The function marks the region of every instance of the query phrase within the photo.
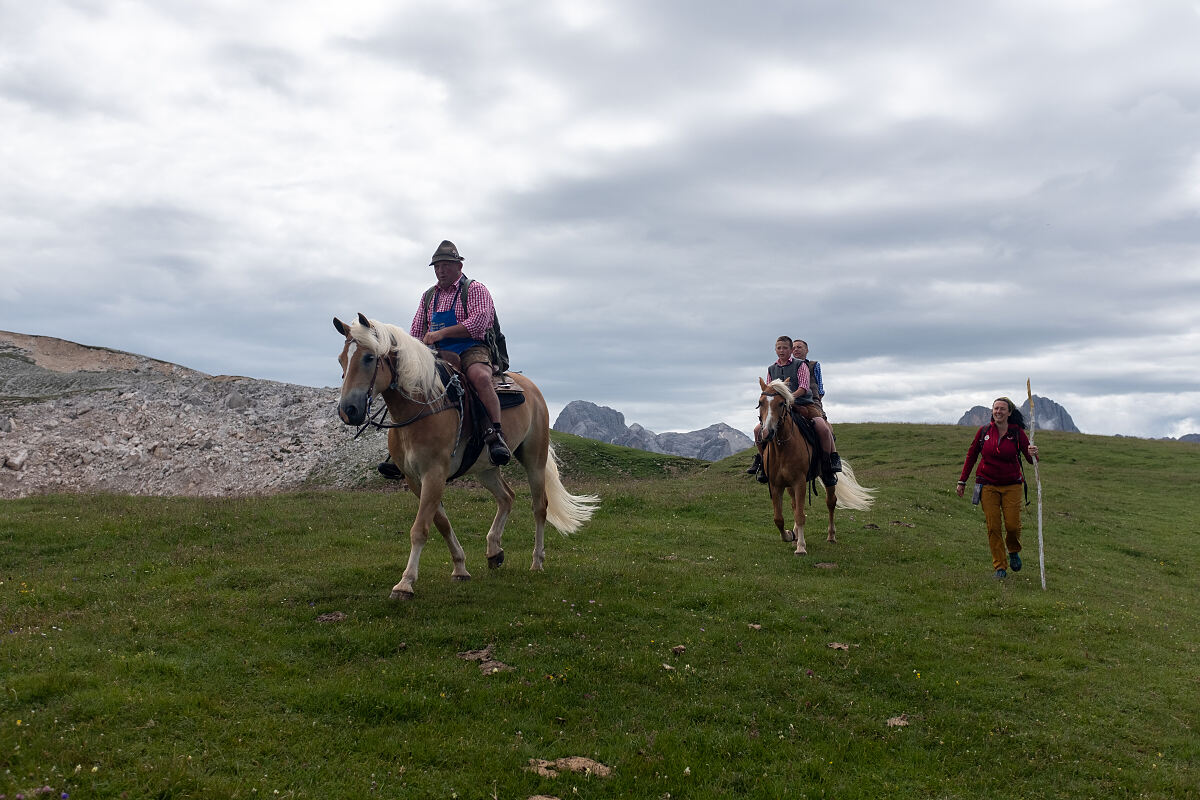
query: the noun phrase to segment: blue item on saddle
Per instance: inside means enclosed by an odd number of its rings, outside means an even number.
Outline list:
[[[461,288],[461,283],[456,288],[449,310],[440,312],[435,311],[430,318],[430,331],[435,331],[454,326],[460,322],[454,310],[455,303],[458,299]],[[485,344],[485,342],[468,337],[447,337],[437,342],[438,348],[461,354],[471,347]]]

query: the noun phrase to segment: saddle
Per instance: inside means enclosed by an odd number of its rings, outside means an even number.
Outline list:
[[[836,478],[832,473],[824,474],[823,467],[826,459],[819,437],[812,421],[793,408],[791,412],[793,421],[803,437],[808,442],[813,456],[809,460],[807,479],[810,482],[820,477],[826,487],[836,484]]]
[[[449,386],[453,384],[461,387],[461,394],[449,398],[460,410],[462,421],[460,436],[466,440],[463,457],[458,470],[446,480],[451,481],[463,475],[477,460],[485,445],[484,433],[490,426],[488,415],[472,384],[460,370],[456,356],[452,361],[439,354],[437,368],[444,385]],[[520,405],[525,402],[524,390],[509,377],[507,372],[493,374],[492,379],[502,410]]]

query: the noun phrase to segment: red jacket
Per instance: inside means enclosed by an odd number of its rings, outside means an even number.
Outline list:
[[[1023,482],[1018,454],[1023,454],[1030,464],[1035,461],[1028,451],[1029,441],[1023,429],[1011,424],[1002,438],[994,422],[990,423],[979,430],[968,451],[959,480],[965,482],[977,459],[982,455],[982,460],[976,474],[976,483],[995,485],[1009,485]]]

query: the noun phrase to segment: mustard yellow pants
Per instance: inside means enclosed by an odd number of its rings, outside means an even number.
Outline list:
[[[1022,484],[1003,485],[1005,486],[983,485],[979,502],[985,514],[989,546],[992,556],[994,569],[1008,569],[1008,553],[1020,552]]]

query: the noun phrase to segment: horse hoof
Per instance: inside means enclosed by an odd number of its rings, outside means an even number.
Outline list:
[[[452,575],[452,581],[463,582],[470,581],[472,576],[468,575]]]
[[[494,555],[488,557],[488,562],[489,568],[495,569],[500,567],[504,561],[504,551],[502,550]]]
[[[796,550],[795,552],[794,550],[794,555],[801,556],[806,556],[808,551],[804,550]]]
[[[412,600],[415,596],[412,591],[406,591],[397,589],[393,589],[388,598],[393,601],[405,601]]]
[[[796,539],[795,535],[793,531],[788,530],[781,533],[781,538],[783,542],[792,542]]]

